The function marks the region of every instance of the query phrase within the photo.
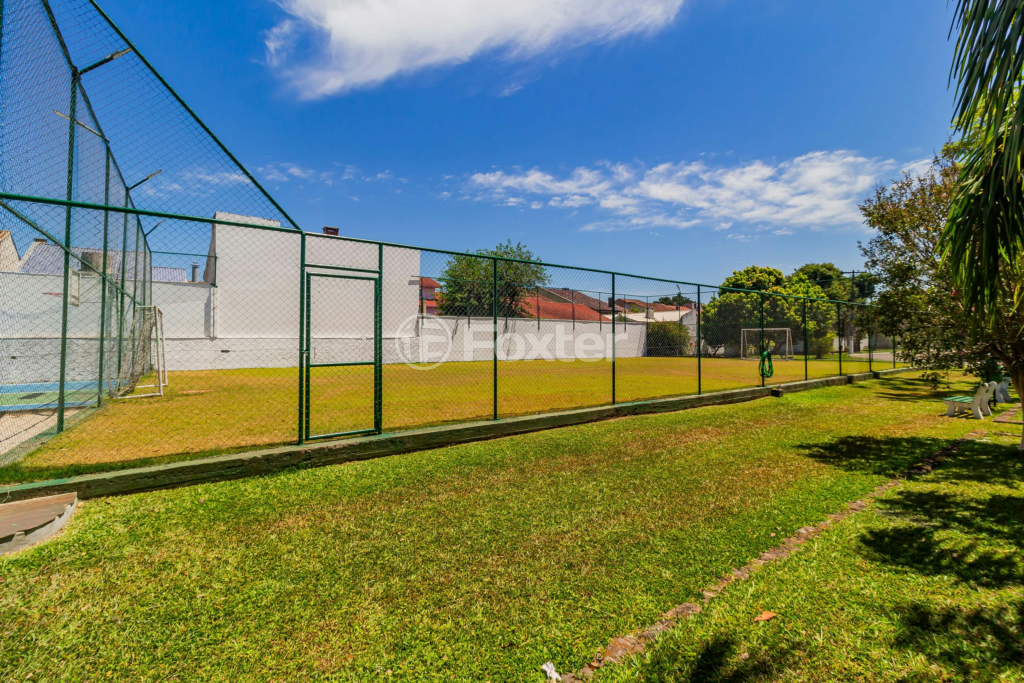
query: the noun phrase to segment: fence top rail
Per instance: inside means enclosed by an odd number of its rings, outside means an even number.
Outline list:
[[[752,294],[778,298],[844,305],[852,307],[870,307],[872,304],[810,297],[705,284],[577,266],[458,251],[351,237],[320,234],[278,226],[271,226],[252,223],[153,211],[131,207],[120,207],[69,200],[64,200],[6,193],[0,193],[0,199],[64,206],[86,209],[210,224],[234,226],[293,234],[320,239],[337,240],[386,247],[459,256],[465,256],[487,260],[498,261],[572,270],[692,287],[704,288],[710,291]]]

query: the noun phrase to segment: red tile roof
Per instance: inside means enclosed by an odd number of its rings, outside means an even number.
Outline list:
[[[587,305],[555,302],[540,297],[540,319],[547,319],[587,321],[598,321],[611,322],[610,318],[599,314]],[[537,317],[537,298],[528,298],[525,302],[530,317]]]
[[[419,279],[421,287],[430,288],[436,288],[440,287],[440,283],[436,280],[432,278],[428,277],[420,277]]]

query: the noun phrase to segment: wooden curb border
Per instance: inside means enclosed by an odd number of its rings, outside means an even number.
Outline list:
[[[908,371],[910,369],[896,369],[808,380],[772,386],[748,388],[705,394],[637,402],[488,421],[442,426],[322,443],[288,446],[183,461],[167,464],[111,471],[29,483],[0,486],[0,502],[9,502],[75,491],[81,499],[127,494],[270,474],[293,468],[318,467],[436,448],[622,417],[669,412],[750,401],[770,396],[848,384]]]
[[[867,508],[869,502],[902,483],[902,479],[897,478],[880,485],[861,499],[848,503],[846,509],[830,515],[820,523],[798,529],[795,534],[742,567],[734,569],[701,591],[705,604],[722,593],[727,586],[738,580],[747,579],[763,565],[783,559],[795,552],[802,545],[834,524]],[[644,629],[637,636],[625,636],[613,638],[604,649],[599,649],[594,659],[575,673],[562,674],[559,679],[564,683],[580,683],[591,678],[596,670],[612,664],[620,664],[626,657],[640,653],[661,634],[673,628],[677,622],[691,617],[701,612],[701,605],[694,603],[684,603],[664,613],[658,621]],[[987,430],[977,429],[967,435],[941,448],[904,473],[906,478],[928,474],[941,463],[957,453],[965,441],[981,438],[987,434]]]

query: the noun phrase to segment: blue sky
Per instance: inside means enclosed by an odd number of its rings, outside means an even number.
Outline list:
[[[147,3],[107,0],[100,3],[192,107],[307,231],[336,225],[344,235],[460,250],[492,246],[508,238],[526,243],[543,260],[716,284],[735,269],[754,263],[790,270],[808,261],[832,261],[845,269],[863,266],[856,242],[871,237],[857,216],[856,203],[903,168],[918,169],[941,145],[948,133],[952,95],[947,89],[951,9],[941,0],[863,0],[853,3],[782,0],[409,0],[232,0]]]

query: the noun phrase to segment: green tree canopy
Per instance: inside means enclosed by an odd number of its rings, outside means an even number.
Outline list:
[[[463,316],[488,316],[492,315],[494,270],[496,266],[498,283],[497,296],[497,312],[499,316],[516,317],[526,317],[530,314],[526,304],[527,298],[533,295],[538,287],[546,285],[549,281],[546,269],[532,251],[519,242],[513,245],[510,240],[499,244],[495,248],[451,256],[438,280],[441,286],[436,293],[438,315]],[[499,257],[496,262],[490,257]]]
[[[786,278],[780,270],[771,267],[751,266],[736,272],[724,280],[717,296],[706,305],[703,312],[702,338],[709,351],[716,353],[739,347],[742,337],[742,330],[759,328],[763,319],[765,328],[790,328],[794,344],[801,342],[804,333],[803,320],[803,300],[789,298],[785,295],[826,299],[824,290],[803,275]],[[810,300],[807,304],[807,329],[809,345],[812,351],[820,355],[831,349],[831,342],[837,313],[834,305]],[[754,290],[750,291],[732,291],[732,289]]]
[[[658,302],[663,304],[677,306],[691,306],[695,304],[693,300],[687,296],[681,293],[677,293],[671,296],[664,296],[659,298]]]

